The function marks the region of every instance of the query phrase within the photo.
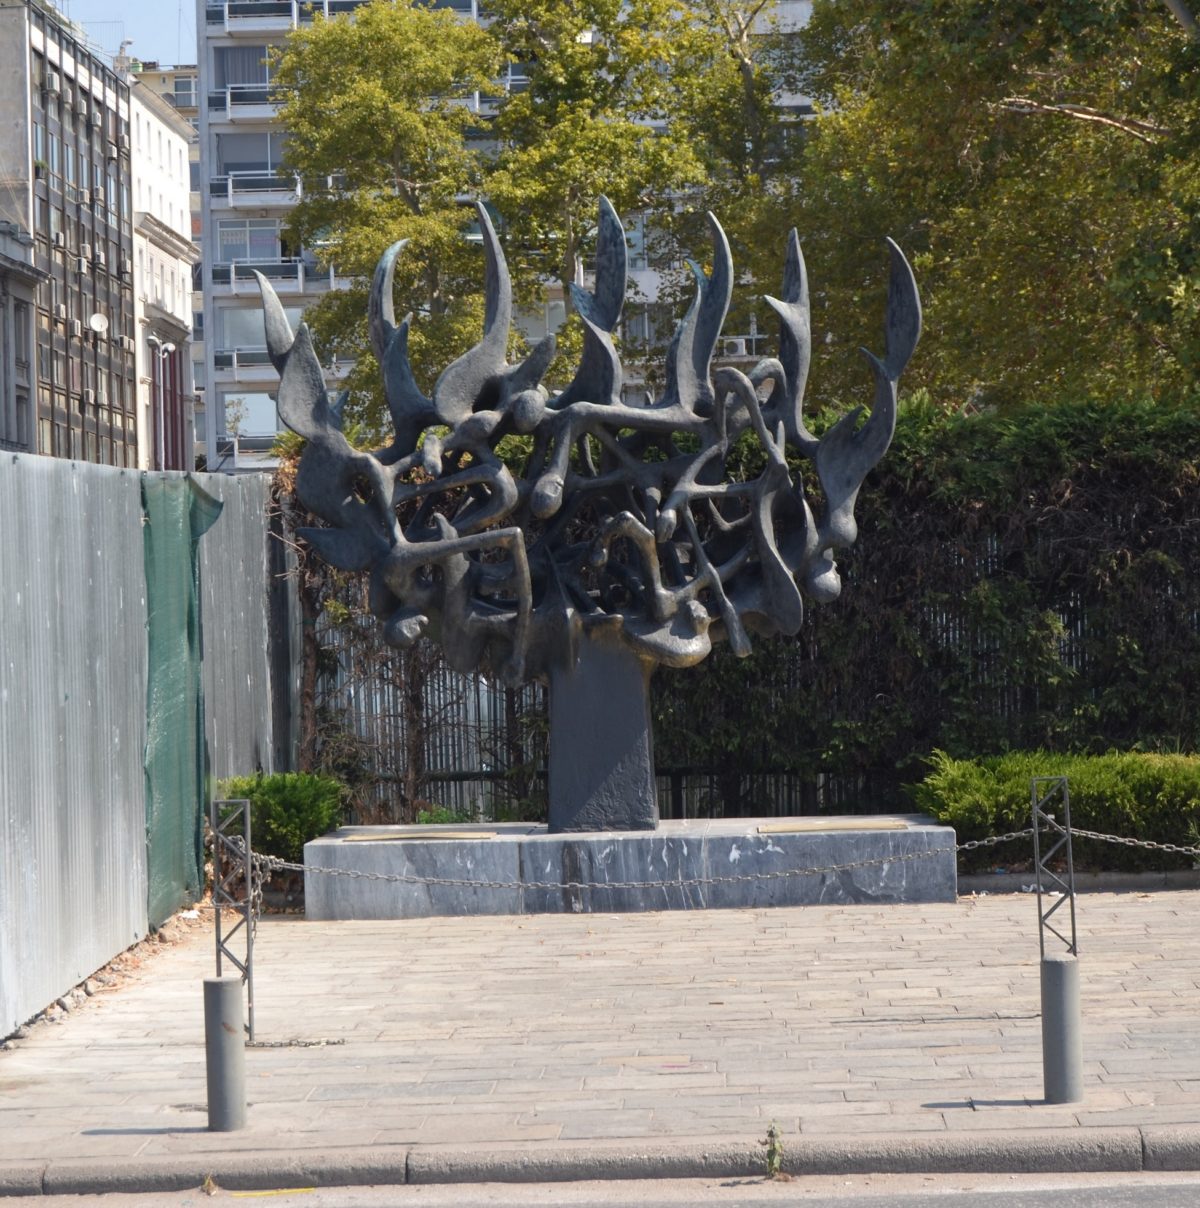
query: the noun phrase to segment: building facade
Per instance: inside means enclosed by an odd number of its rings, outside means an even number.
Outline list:
[[[287,214],[299,198],[300,182],[279,173],[285,136],[277,120],[277,106],[271,101],[268,52],[301,23],[354,10],[361,0],[320,0],[307,4],[283,0],[197,0],[201,201],[201,241],[205,250],[203,275],[205,436],[210,470],[246,470],[271,465],[270,451],[280,427],[276,407],[278,376],[267,359],[261,301],[253,273],[259,271],[273,283],[294,326],[305,306],[339,282],[334,269],[318,271],[316,255],[288,243],[283,229]],[[330,366],[330,385],[337,383],[337,367]]]
[[[200,160],[198,70],[196,64],[166,65],[158,62],[131,59],[130,68],[138,83],[161,96],[190,127],[188,151],[190,230],[190,240],[200,248],[202,227],[200,180]],[[201,265],[198,260],[193,266],[192,281],[191,360],[193,461],[202,466],[206,457],[205,430],[206,425],[203,302]]]
[[[190,471],[195,466],[191,344],[192,272],[201,255],[191,239],[190,169],[189,161],[192,127],[169,102],[144,83],[140,75],[131,75],[133,221],[136,347],[139,430],[139,467]]]
[[[31,358],[23,384],[13,380],[13,394],[3,404],[5,442],[30,452],[124,466],[138,465],[138,425],[131,176],[130,91],[128,83],[88,47],[83,32],[47,5],[30,0],[0,8],[0,179],[0,222],[7,224],[9,248],[24,247],[29,254],[8,258],[2,271],[10,293],[14,342],[27,345]],[[23,273],[25,285],[32,285],[31,341],[18,331]],[[26,261],[30,273],[12,266],[14,258]]]

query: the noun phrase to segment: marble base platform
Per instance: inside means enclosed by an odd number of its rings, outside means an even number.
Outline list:
[[[545,827],[528,824],[481,824],[477,826],[347,827],[305,844],[305,915],[318,920],[379,919],[456,915],[753,908],[824,904],[945,902],[956,900],[955,831],[916,814],[869,817],[663,821],[656,831],[548,834]],[[328,873],[329,869],[424,879],[411,883]],[[878,859],[885,861],[852,870],[828,871],[826,866]],[[487,883],[440,885],[438,881]]]

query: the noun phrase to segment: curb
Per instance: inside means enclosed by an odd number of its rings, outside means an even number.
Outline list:
[[[261,1191],[308,1187],[602,1181],[762,1176],[765,1162],[761,1143],[741,1141],[659,1141],[639,1143],[531,1144],[486,1147],[440,1146],[319,1150],[302,1156],[271,1151],[119,1161],[103,1159],[0,1165],[0,1196],[168,1192],[193,1189],[209,1178],[229,1191]],[[792,1175],[1119,1172],[1200,1170],[1200,1129],[1200,1125],[988,1131],[961,1133],[882,1134],[855,1140],[799,1136],[786,1139],[782,1167]]]
[[[1200,888],[1200,869],[1159,872],[1122,872],[1074,873],[1075,893],[1113,893],[1193,890]],[[958,875],[958,894],[960,898],[973,893],[1002,894],[1031,893],[1036,877],[1033,870],[1021,873],[971,873]]]

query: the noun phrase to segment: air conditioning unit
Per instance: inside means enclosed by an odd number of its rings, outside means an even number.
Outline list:
[[[60,248],[65,247],[66,241],[65,233],[61,231],[54,233],[53,239],[54,246]]]
[[[95,405],[96,401],[95,391],[91,389],[84,389],[82,395],[82,400],[85,405]]]
[[[132,352],[135,350],[135,342],[133,338],[128,336],[121,336],[121,346],[125,351]]]
[[[103,188],[97,187],[92,190],[92,201],[94,205],[104,205],[105,201],[105,193]]]
[[[106,152],[108,160],[114,160],[118,158],[118,149],[117,144],[113,142],[108,142]]]
[[[58,303],[55,308],[55,315],[58,320],[66,321],[67,316],[67,307],[65,303]]]
[[[86,259],[91,259],[92,255],[92,246],[87,243],[82,243],[80,249],[80,255]]]
[[[92,108],[90,116],[90,125],[94,127],[102,126],[103,120],[103,109],[97,104]]]
[[[97,249],[94,256],[94,263],[97,267],[102,269],[106,268],[106,254],[103,250]]]
[[[75,338],[81,338],[83,330],[81,320],[71,320],[71,335]]]
[[[47,94],[57,96],[61,94],[61,79],[58,73],[54,71],[47,71],[44,83],[44,90]]]
[[[122,257],[119,266],[120,277],[127,277],[131,276],[133,267],[131,258],[126,257]]]
[[[89,266],[89,260],[82,257],[79,257],[76,263],[77,272],[82,275],[87,273]]]
[[[81,93],[75,97],[75,110],[78,115],[87,117],[88,109],[88,103],[85,95]]]
[[[724,350],[723,355],[727,357],[743,357],[747,355],[746,339],[742,338],[733,338],[724,340]]]

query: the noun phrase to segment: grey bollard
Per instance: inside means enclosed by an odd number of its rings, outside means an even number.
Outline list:
[[[204,1009],[209,1131],[234,1131],[244,1128],[246,1123],[245,1037],[243,1023],[243,995],[241,978],[236,977],[226,978],[205,978],[204,983]]]
[[[1082,1052],[1079,972],[1077,956],[1066,953],[1043,956],[1041,963],[1042,1036],[1044,1083],[1044,1101],[1048,1104],[1074,1103],[1083,1100]]]

